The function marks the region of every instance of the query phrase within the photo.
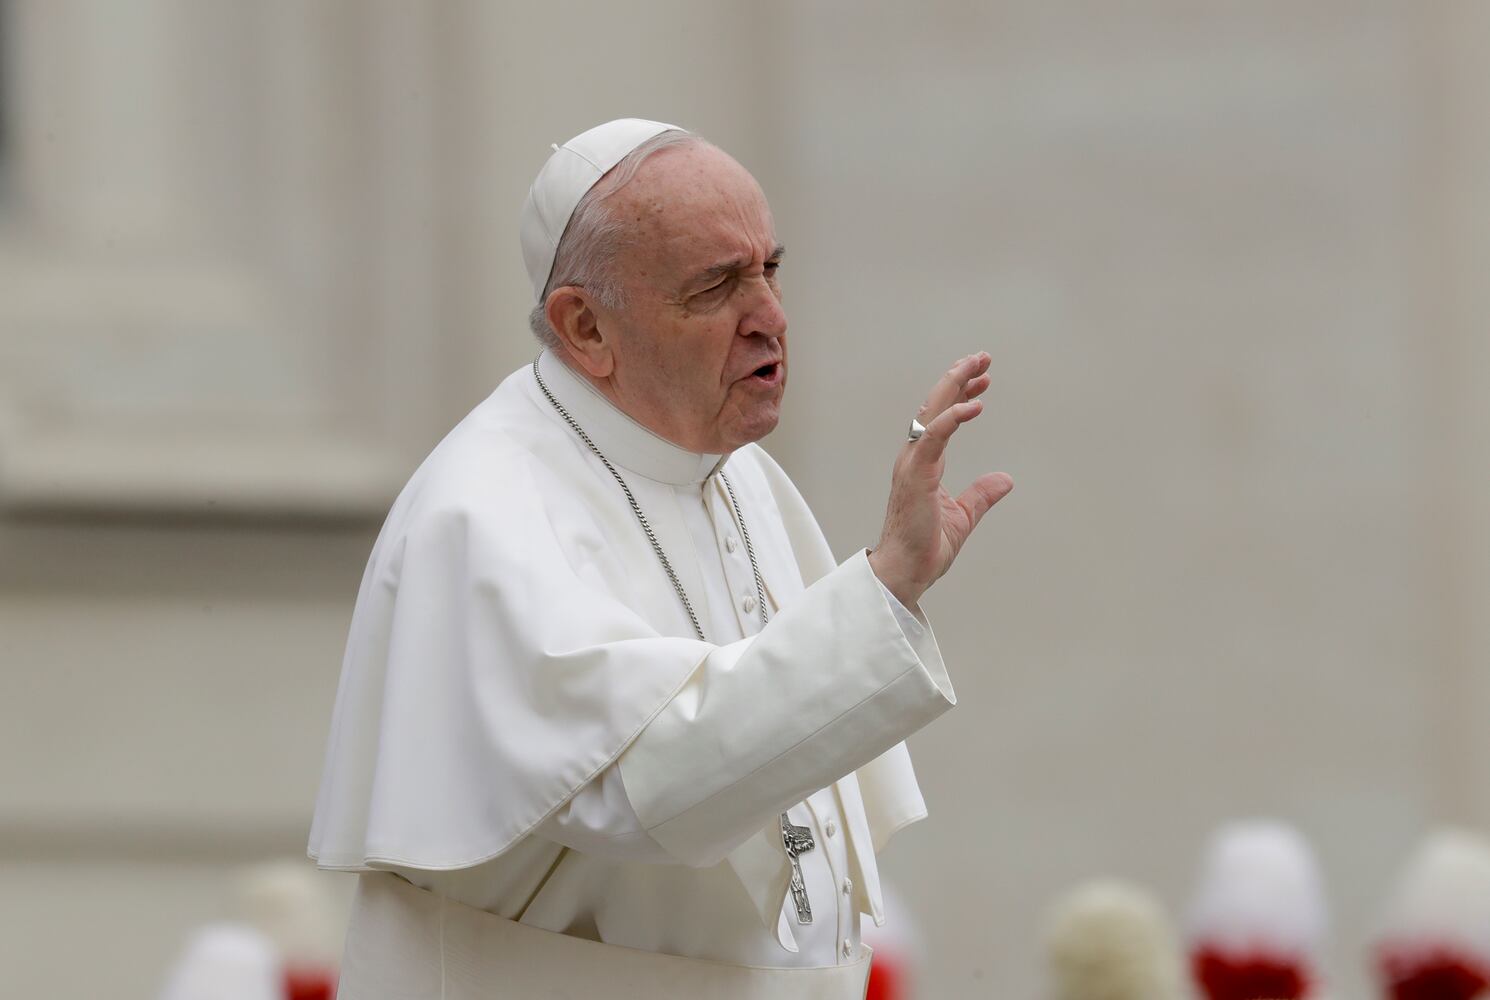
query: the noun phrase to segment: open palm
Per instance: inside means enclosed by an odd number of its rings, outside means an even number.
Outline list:
[[[957,428],[982,412],[982,403],[976,398],[989,387],[990,355],[982,352],[960,359],[936,384],[916,417],[926,427],[923,436],[904,445],[895,462],[885,521],[880,540],[869,560],[881,582],[907,607],[915,605],[925,590],[948,570],[983,515],[1013,488],[1012,478],[1002,472],[979,475],[960,495],[953,497],[943,486],[946,445]]]

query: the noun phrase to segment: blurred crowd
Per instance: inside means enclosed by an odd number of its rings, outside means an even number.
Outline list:
[[[1107,877],[1078,885],[1053,903],[1046,925],[1047,1000],[1322,1000],[1337,998],[1323,963],[1331,937],[1328,896],[1313,849],[1300,831],[1284,822],[1254,820],[1229,824],[1216,831],[1204,851],[1184,921],[1174,921],[1154,893],[1131,881]],[[239,880],[233,919],[207,924],[193,934],[168,974],[160,1000],[333,1000],[342,927],[338,908],[315,872],[299,861],[255,865]],[[1369,964],[1379,1000],[1471,1000],[1490,997],[1490,838],[1463,829],[1442,829],[1429,834],[1409,857],[1376,915],[1374,936],[1353,951]],[[866,942],[876,950],[866,1000],[910,1000],[927,995],[916,987],[925,954],[913,920],[893,889],[885,900],[891,919],[885,929],[866,929]]]
[[[1054,905],[1046,934],[1051,1000],[1177,1000],[1188,995],[1201,1000],[1321,1000],[1336,996],[1323,963],[1330,932],[1326,891],[1310,844],[1297,829],[1282,823],[1255,821],[1230,824],[1215,833],[1205,851],[1182,933],[1177,933],[1162,904],[1142,886],[1119,880],[1094,881],[1075,888]],[[1373,939],[1352,950],[1370,965],[1377,996],[1385,1000],[1469,1000],[1490,995],[1490,840],[1470,831],[1447,829],[1430,834],[1408,859],[1376,917]]]

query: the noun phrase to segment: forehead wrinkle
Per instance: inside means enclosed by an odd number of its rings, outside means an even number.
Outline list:
[[[743,269],[753,262],[753,252],[749,254],[742,254],[704,268],[698,271],[694,277],[701,278],[721,277]],[[785,246],[777,242],[764,257],[765,262],[778,260],[785,255]]]
[[[762,199],[756,204],[743,204],[731,198],[729,203],[722,202],[708,210],[695,226],[682,230],[674,242],[682,249],[697,252],[708,272],[720,272],[732,268],[742,268],[759,258],[763,261],[772,258],[780,246],[776,239],[770,214]]]
[[[766,219],[754,213],[753,225],[746,225],[747,216],[729,209],[726,214],[735,218],[712,216],[694,220],[693,225],[684,225],[671,232],[658,233],[663,259],[680,280],[691,282],[706,277],[717,277],[747,268],[759,255],[764,262],[773,253],[777,243]]]
[[[770,259],[778,246],[769,207],[756,181],[735,161],[714,147],[678,147],[661,151],[643,165],[631,184],[617,192],[615,210],[633,230],[633,238],[627,241],[637,257],[647,257],[682,281],[690,281],[708,274],[722,274],[745,267],[760,252]],[[643,268],[649,278],[657,278],[652,266]]]

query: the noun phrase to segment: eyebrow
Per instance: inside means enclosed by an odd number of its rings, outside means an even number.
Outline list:
[[[688,287],[693,287],[705,282],[715,280],[726,276],[744,267],[747,262],[741,258],[736,258],[703,269],[693,275],[688,283]],[[767,260],[768,263],[778,263],[784,256],[787,248],[782,244],[778,243]]]

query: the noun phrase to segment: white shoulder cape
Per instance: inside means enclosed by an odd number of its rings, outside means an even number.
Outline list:
[[[427,869],[461,869],[496,858],[520,840],[623,752],[714,647],[696,639],[678,600],[617,485],[539,395],[530,369],[517,371],[458,425],[423,463],[395,502],[371,554],[354,610],[307,853],[323,868],[356,870],[393,865]],[[824,538],[800,494],[766,453],[753,444],[732,454],[726,467],[748,517],[771,604],[784,606],[836,565]],[[857,771],[874,849],[926,812],[903,743]]]

